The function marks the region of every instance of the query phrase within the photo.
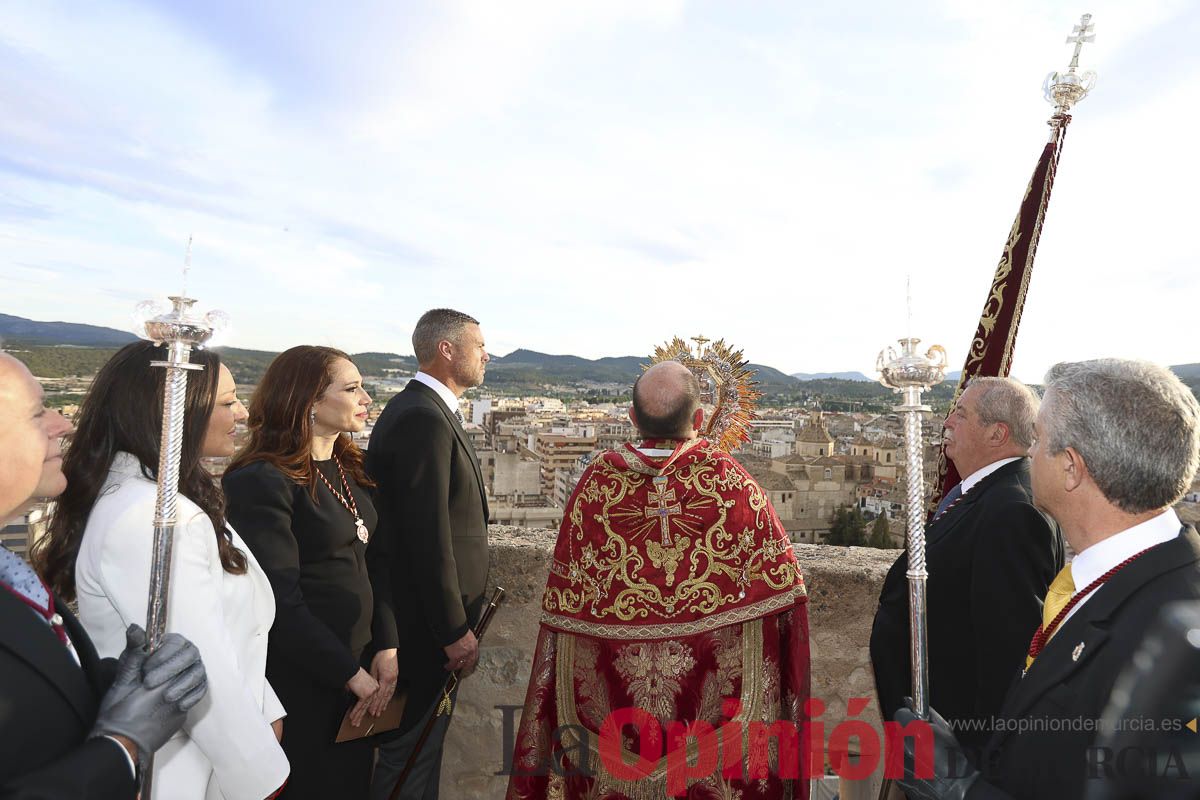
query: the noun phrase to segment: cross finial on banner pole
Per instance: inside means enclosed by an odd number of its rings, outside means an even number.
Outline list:
[[[1077,72],[1082,46],[1095,40],[1094,27],[1091,14],[1083,14],[1078,25],[1074,26],[1072,35],[1067,37],[1066,42],[1076,45],[1067,72],[1052,72],[1046,78],[1043,84],[1043,92],[1047,100],[1055,106],[1055,113],[1049,122],[1052,128],[1051,138],[1057,136],[1058,129],[1068,121],[1071,109],[1091,91],[1096,81],[1096,73],[1092,71]]]
[[[1074,26],[1072,35],[1067,37],[1066,43],[1075,43],[1073,56],[1069,65],[1069,71],[1073,72],[1078,68],[1081,51],[1084,43],[1090,43],[1095,41],[1094,26],[1091,22],[1092,16],[1089,12],[1081,16],[1080,24]]]

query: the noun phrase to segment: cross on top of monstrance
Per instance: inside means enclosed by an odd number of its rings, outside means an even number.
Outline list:
[[[1066,38],[1066,43],[1075,45],[1072,58],[1066,73],[1053,72],[1048,75],[1042,87],[1046,100],[1055,106],[1056,116],[1065,115],[1094,88],[1097,74],[1093,71],[1077,72],[1083,44],[1095,41],[1094,26],[1091,22],[1092,14],[1083,14],[1079,24],[1074,26],[1072,34]]]
[[[670,341],[656,348],[650,364],[643,365],[643,370],[654,364],[670,360],[678,361],[695,374],[700,384],[701,404],[705,411],[705,424],[700,434],[728,453],[750,439],[749,422],[756,417],[755,409],[761,393],[756,390],[757,383],[753,380],[754,370],[748,369],[741,350],[735,350],[721,339],[714,342],[701,335],[690,337],[695,346],[690,346],[680,337],[675,337]]]

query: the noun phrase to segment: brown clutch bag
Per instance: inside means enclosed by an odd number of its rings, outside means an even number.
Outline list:
[[[350,741],[390,731],[399,727],[403,714],[406,702],[406,694],[396,693],[388,704],[381,715],[377,717],[373,717],[368,713],[364,715],[361,725],[356,728],[351,722],[349,709],[346,713],[335,738],[335,743]]]

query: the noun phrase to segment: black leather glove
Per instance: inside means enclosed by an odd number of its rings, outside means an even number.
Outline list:
[[[178,634],[168,634],[154,653],[146,653],[146,632],[136,624],[127,628],[127,647],[118,660],[115,681],[102,700],[91,736],[124,736],[136,744],[140,755],[149,755],[161,747],[184,723],[187,712],[202,699],[207,690],[206,675],[196,647]]]
[[[905,777],[897,780],[910,800],[962,800],[980,775],[964,754],[950,726],[934,709],[930,708],[927,722],[933,730],[933,764],[929,763],[930,753],[917,751],[915,737],[904,737],[905,761]],[[901,708],[896,711],[892,719],[902,726],[921,720],[914,712],[911,698],[905,697]],[[932,774],[927,779],[915,776]]]

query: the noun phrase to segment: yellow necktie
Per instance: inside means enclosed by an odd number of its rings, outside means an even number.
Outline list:
[[[1075,593],[1075,587],[1072,574],[1071,564],[1067,564],[1056,576],[1049,587],[1044,601],[1042,629],[1048,630],[1051,623],[1068,603]],[[1031,665],[1034,659],[1027,656],[1026,670]],[[1051,635],[1046,637],[1045,642],[1049,641],[1053,634],[1051,631]]]

